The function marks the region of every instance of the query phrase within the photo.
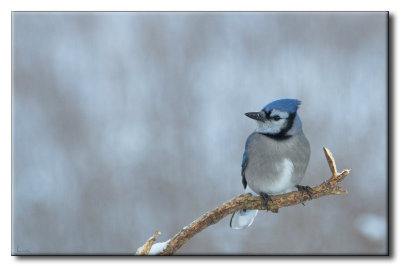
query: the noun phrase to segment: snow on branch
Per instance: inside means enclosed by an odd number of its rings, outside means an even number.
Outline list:
[[[184,228],[168,241],[154,244],[159,232],[158,231],[141,247],[137,250],[136,255],[172,255],[188,241],[192,237],[206,228],[217,223],[222,219],[240,209],[252,209],[265,210],[266,208],[261,197],[253,196],[249,194],[242,194],[227,202],[226,202],[215,209],[207,213]],[[331,177],[326,181],[315,187],[311,188],[310,193],[313,200],[323,196],[347,194],[347,191],[343,190],[338,184],[349,174],[350,170],[345,170],[338,174],[336,166],[332,153],[325,147],[323,148],[331,173]],[[279,208],[296,205],[302,203],[311,199],[307,192],[294,191],[289,193],[272,196],[268,204],[268,210],[277,213]]]

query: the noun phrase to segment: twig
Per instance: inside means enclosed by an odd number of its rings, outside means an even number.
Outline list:
[[[234,212],[241,209],[262,210],[266,209],[264,202],[260,197],[249,194],[242,194],[221,205],[215,209],[207,213],[189,225],[185,227],[170,240],[165,249],[157,255],[172,255],[189,240],[189,239],[209,226],[215,224],[225,217]],[[336,195],[347,194],[348,192],[342,189],[338,184],[340,182],[349,174],[350,170],[345,170],[338,174],[335,162],[331,152],[325,147],[323,149],[332,175],[329,179],[318,186],[312,188],[310,191],[312,199],[316,199],[328,195]],[[278,212],[279,208],[296,205],[304,202],[310,200],[310,196],[305,192],[296,191],[279,195],[271,196],[271,199],[268,203],[268,209],[273,212]],[[154,236],[145,243],[146,249],[142,249],[139,254],[139,249],[136,255],[148,255],[150,249],[158,235],[158,230]]]
[[[160,231],[156,231],[154,235],[149,239],[148,239],[144,245],[137,250],[136,255],[148,255],[152,246],[154,243],[156,239],[161,232]]]

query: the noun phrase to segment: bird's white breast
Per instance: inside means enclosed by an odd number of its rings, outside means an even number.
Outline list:
[[[276,164],[276,170],[279,175],[278,176],[268,187],[268,191],[269,191],[274,194],[285,193],[291,191],[293,186],[292,183],[292,176],[294,168],[292,161],[286,158],[281,162]]]

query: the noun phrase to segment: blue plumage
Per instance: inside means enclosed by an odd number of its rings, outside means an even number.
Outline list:
[[[277,109],[282,111],[286,111],[291,113],[295,113],[301,103],[302,102],[296,99],[280,99],[270,103],[263,108],[266,112],[270,112],[273,109]]]

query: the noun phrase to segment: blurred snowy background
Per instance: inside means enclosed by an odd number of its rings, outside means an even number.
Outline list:
[[[246,137],[255,129],[255,122],[244,116],[245,112],[260,110],[266,103],[279,98],[298,98],[304,102],[299,110],[305,133],[310,141],[312,154],[303,184],[314,186],[329,178],[330,173],[321,147],[325,146],[332,150],[339,169],[350,168],[351,172],[341,185],[351,193],[345,196],[329,196],[298,206],[281,209],[279,214],[260,212],[251,228],[240,231],[229,229],[229,217],[198,234],[179,250],[179,254],[380,254],[387,253],[387,18],[386,13],[61,13],[13,13],[12,168],[12,249],[14,254],[39,253],[54,254],[132,254],[157,230],[163,232],[158,241],[165,241],[201,215],[241,193],[241,161]]]

